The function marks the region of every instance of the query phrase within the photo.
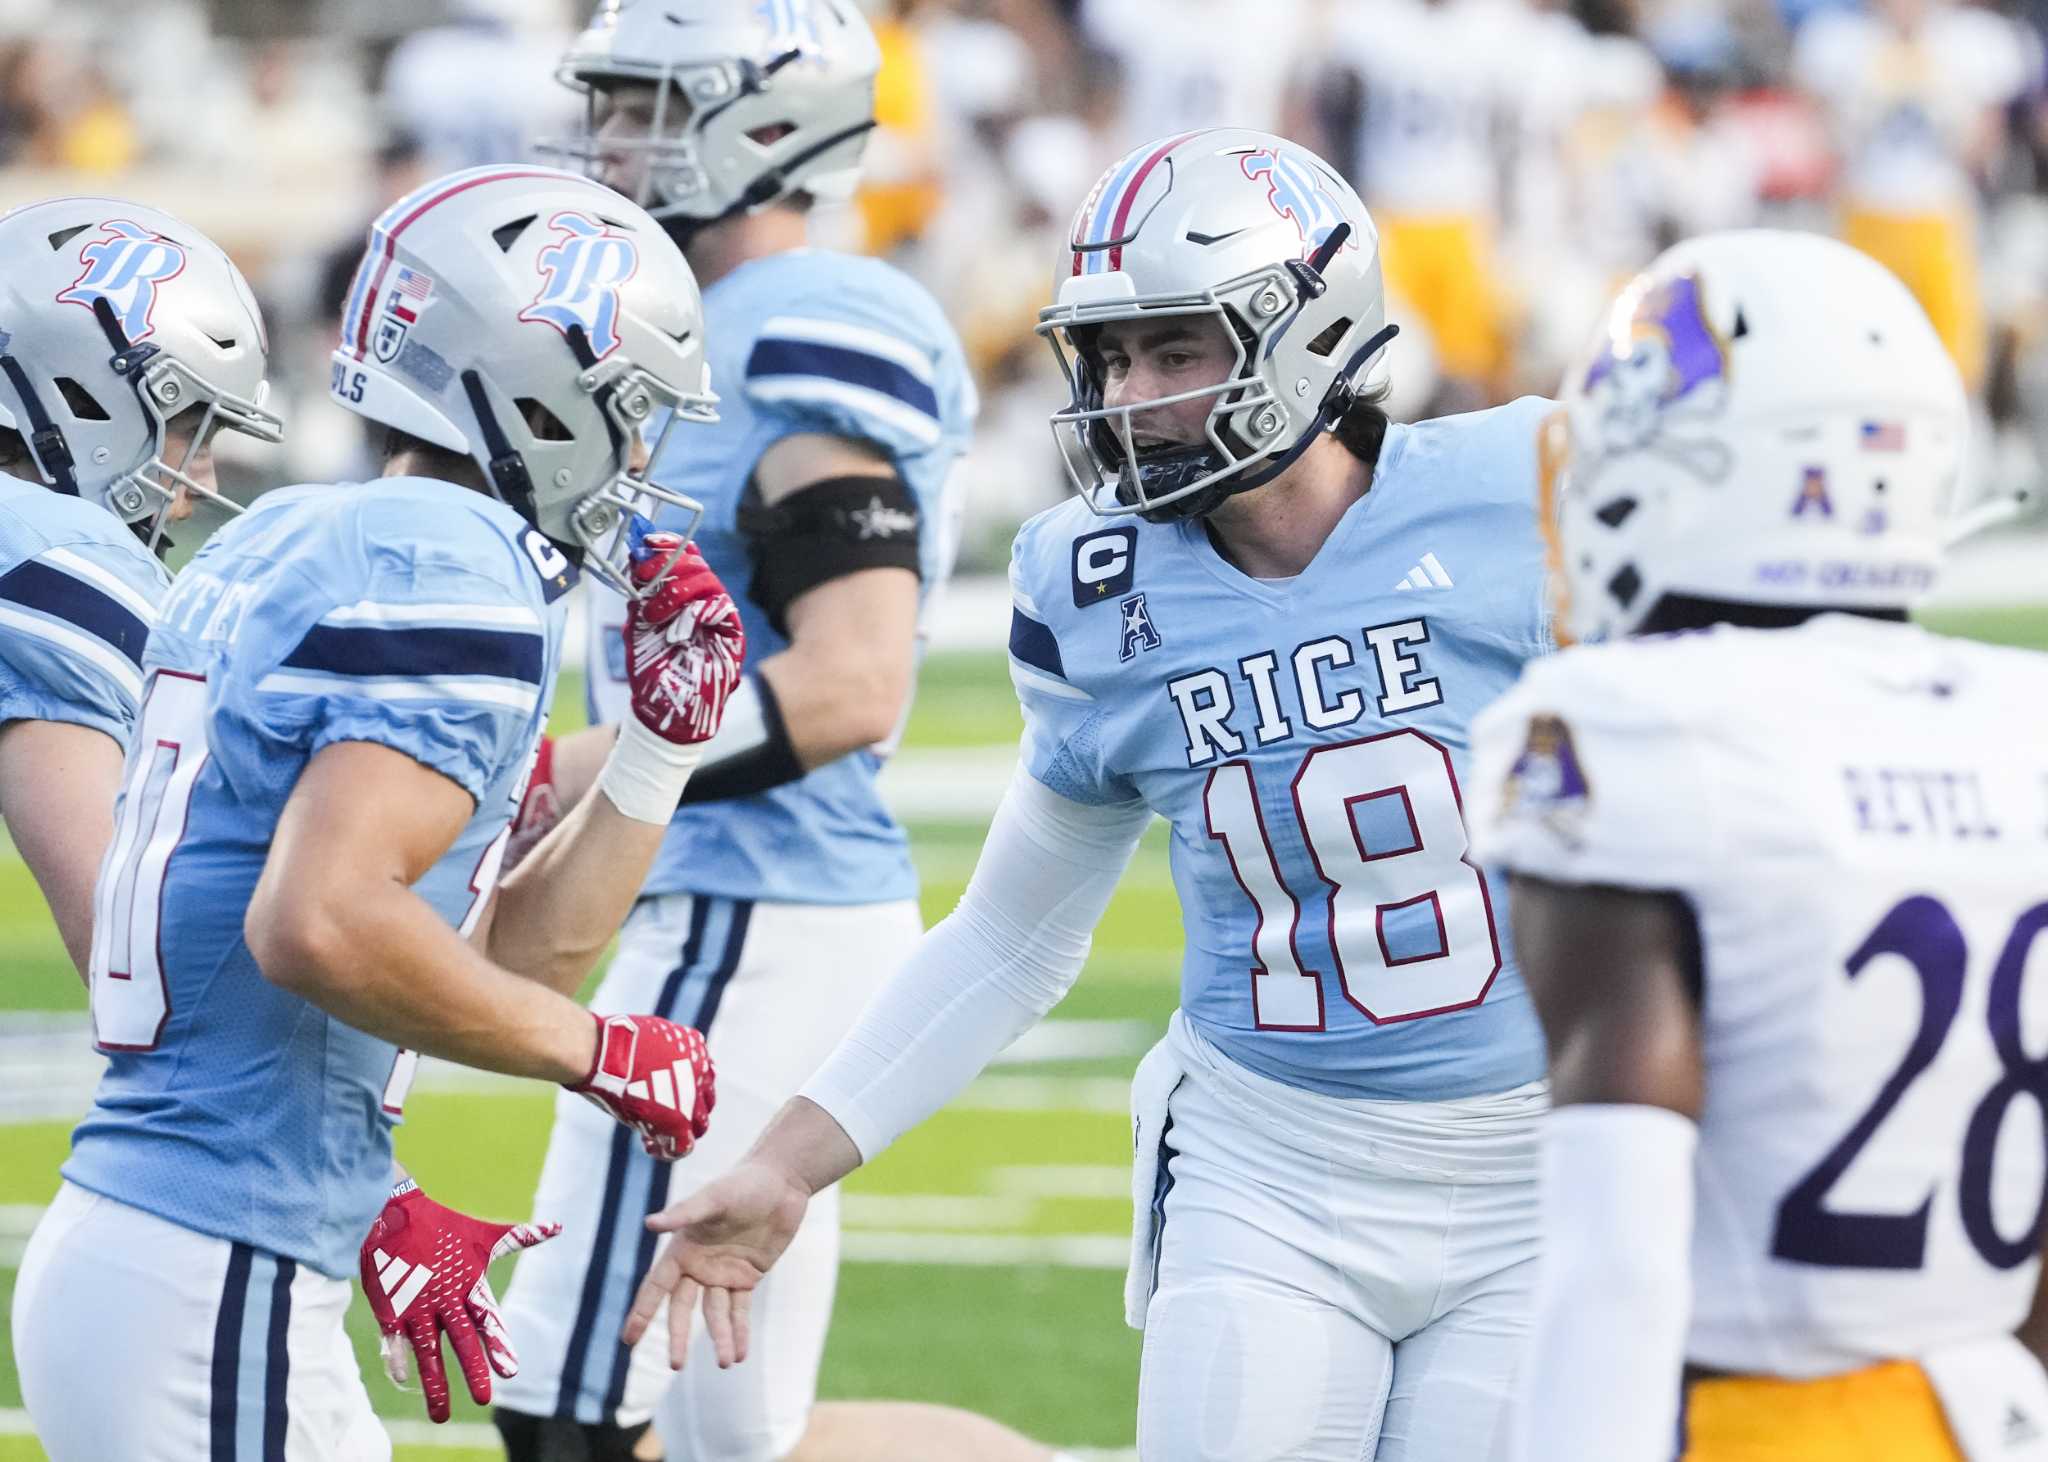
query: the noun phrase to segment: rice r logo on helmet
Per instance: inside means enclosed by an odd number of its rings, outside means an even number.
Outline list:
[[[562,236],[538,255],[538,267],[546,278],[538,295],[518,316],[521,321],[548,324],[567,336],[573,327],[583,330],[595,360],[605,359],[619,347],[620,287],[635,276],[639,266],[639,248],[632,238],[581,212],[563,211],[550,218],[548,226]]]
[[[78,279],[54,298],[59,302],[76,304],[90,311],[97,300],[106,299],[129,343],[139,342],[154,333],[153,315],[160,285],[180,275],[187,266],[187,254],[182,246],[126,220],[111,220],[103,225],[100,235],[88,241],[80,250],[79,261],[85,266]]]
[[[1268,201],[1276,214],[1293,222],[1303,239],[1303,257],[1311,257],[1337,227],[1347,221],[1337,203],[1324,188],[1315,168],[1274,149],[1249,152],[1241,163],[1246,178],[1254,180],[1264,177],[1269,180]],[[1356,248],[1356,230],[1343,247]]]
[[[824,44],[809,0],[757,0],[752,11],[771,27],[770,52],[777,55],[791,51],[797,51],[809,56],[821,51]]]

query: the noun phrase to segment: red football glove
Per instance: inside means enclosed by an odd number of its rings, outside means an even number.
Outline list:
[[[706,1130],[715,1101],[715,1077],[703,1036],[698,1031],[655,1016],[593,1015],[600,1029],[592,1073],[568,1089],[591,1100],[640,1135],[646,1152],[659,1160],[674,1160],[687,1155]]]
[[[406,1345],[415,1355],[430,1420],[440,1424],[450,1417],[450,1391],[440,1340],[444,1332],[453,1345],[472,1398],[481,1405],[491,1401],[491,1370],[509,1379],[519,1366],[486,1274],[491,1260],[552,1238],[562,1230],[559,1223],[507,1225],[473,1219],[430,1200],[409,1178],[397,1186],[362,1244],[359,1280],[382,1332],[385,1366],[395,1384],[407,1382]]]
[[[632,577],[640,586],[660,581],[648,596],[631,599],[625,631],[626,661],[634,715],[647,728],[671,743],[690,745],[708,740],[718,728],[727,699],[739,682],[745,654],[745,637],[737,607],[693,544],[684,547],[676,534],[648,531],[639,540],[633,552]]]
[[[528,779],[524,796],[510,824],[508,838],[501,866],[501,875],[512,871],[561,819],[563,812],[553,781],[554,738],[544,735],[540,738],[535,762]]]

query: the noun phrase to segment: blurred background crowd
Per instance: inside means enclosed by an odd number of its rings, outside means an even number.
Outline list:
[[[1613,287],[1677,236],[1761,222],[1837,232],[1892,267],[1921,298],[1976,394],[1982,419],[1971,497],[2035,483],[2048,445],[2048,0],[865,0],[886,53],[866,189],[851,208],[817,218],[819,243],[888,255],[939,295],[966,339],[984,393],[983,431],[971,461],[969,560],[999,557],[1013,524],[1066,490],[1044,417],[1064,397],[1048,351],[1030,333],[1071,213],[1103,166],[1146,138],[1221,123],[1282,131],[1320,150],[1352,178],[1378,222],[1393,319],[1404,327],[1387,363],[1396,415],[1411,418],[1553,389]],[[364,465],[356,420],[325,403],[327,350],[367,223],[384,204],[440,171],[521,157],[577,124],[582,101],[554,80],[555,62],[592,0],[0,0],[0,207],[60,192],[110,192],[169,208],[215,236],[247,271],[267,310],[293,480],[344,480]]]

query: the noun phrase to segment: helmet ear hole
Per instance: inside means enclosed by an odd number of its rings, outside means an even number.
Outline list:
[[[1614,500],[1601,507],[1594,516],[1609,529],[1618,529],[1635,511],[1639,505],[1635,497],[1623,497]]]
[[[550,442],[572,442],[575,434],[543,403],[536,398],[522,397],[514,402],[528,428],[536,440]]]
[[[1329,358],[1350,331],[1354,323],[1353,319],[1346,317],[1334,322],[1305,347],[1310,354],[1323,358]]]
[[[58,377],[52,382],[76,420],[102,422],[110,420],[109,414],[91,393],[71,377]]]

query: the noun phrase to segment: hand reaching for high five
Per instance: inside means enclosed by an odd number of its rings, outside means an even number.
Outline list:
[[[667,1301],[670,1368],[681,1369],[687,1356],[693,1314],[700,1294],[706,1323],[721,1369],[745,1360],[748,1351],[750,1294],[791,1243],[813,1192],[790,1172],[752,1156],[692,1196],[647,1218],[649,1229],[673,1234],[636,1294],[622,1333],[627,1344],[637,1343]]]

